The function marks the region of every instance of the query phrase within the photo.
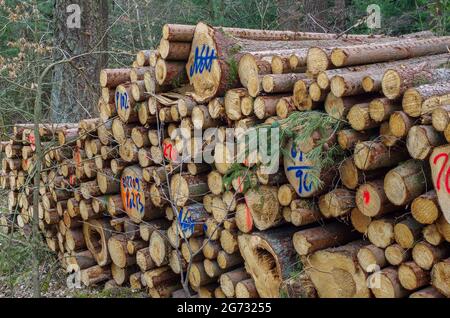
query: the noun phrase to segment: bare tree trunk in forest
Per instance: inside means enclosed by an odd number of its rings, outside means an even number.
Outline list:
[[[301,31],[300,26],[301,19],[300,18],[302,15],[301,9],[303,1],[291,0],[277,0],[277,16],[279,28],[281,30]]]
[[[55,61],[68,57],[92,51],[103,51],[107,49],[107,38],[106,34],[108,18],[108,0],[93,1],[75,0],[56,0],[54,10],[55,27],[54,31]],[[107,54],[94,54],[78,59],[72,63],[58,65],[54,68],[53,75],[51,99],[51,122],[74,122],[84,118],[95,116],[96,112],[96,102],[98,95],[97,83],[100,70],[106,66],[107,60]],[[67,23],[72,21],[70,17],[78,12],[71,10],[66,11],[68,6],[75,4],[80,6],[80,27],[69,27]]]
[[[301,25],[302,31],[319,32],[324,32],[328,31],[328,24],[327,24],[329,17],[326,15],[331,13],[327,10],[329,7],[328,0],[301,0],[300,3],[301,17],[300,15]]]
[[[334,3],[334,10],[333,14],[335,19],[334,26],[334,31],[336,32],[345,30],[346,14],[346,5],[345,0],[335,0]]]

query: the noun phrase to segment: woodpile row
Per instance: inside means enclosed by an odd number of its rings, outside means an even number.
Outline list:
[[[150,297],[232,297],[247,298],[288,296],[293,297],[450,297],[450,195],[448,158],[450,151],[450,72],[448,68],[450,37],[436,37],[430,31],[397,37],[255,30],[213,27],[200,22],[196,25],[165,25],[158,49],[139,52],[131,68],[103,70],[100,75],[101,97],[98,102],[99,118],[87,119],[75,124],[43,124],[38,127],[44,150],[38,204],[39,228],[49,248],[56,252],[67,273],[78,272],[84,285],[126,286],[147,292]],[[33,174],[36,157],[33,124],[16,125],[10,139],[2,143],[1,187],[8,190],[8,213],[0,217],[3,233],[17,230],[29,237],[33,220]],[[228,146],[228,138],[238,139],[254,128],[277,128],[280,132],[280,149],[276,169],[269,171],[259,155]],[[211,154],[214,163],[188,161],[188,156]],[[205,133],[201,142],[188,139],[197,129]],[[205,135],[213,127],[215,134]],[[235,128],[230,137],[227,128]]]

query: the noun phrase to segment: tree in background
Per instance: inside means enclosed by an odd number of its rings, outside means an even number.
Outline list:
[[[108,0],[87,1],[79,0],[56,0],[54,8],[54,46],[53,55],[55,61],[72,56],[90,52],[107,50],[108,6]],[[96,116],[96,100],[98,100],[98,80],[100,70],[107,66],[107,53],[90,55],[79,59],[70,64],[61,64],[55,67],[53,73],[53,83],[51,95],[51,122],[75,122],[82,118]],[[70,20],[71,13],[67,11],[68,5],[79,5],[80,11],[80,23],[78,27],[75,22]],[[74,16],[78,13],[73,11]]]

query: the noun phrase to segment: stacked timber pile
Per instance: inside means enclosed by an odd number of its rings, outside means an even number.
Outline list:
[[[136,290],[144,290],[152,297],[279,297],[286,292],[293,297],[449,297],[450,220],[448,157],[450,150],[450,72],[446,68],[450,39],[425,32],[397,38],[381,36],[349,35],[222,28],[202,24],[192,25],[165,25],[158,49],[138,52],[131,68],[105,69],[100,73],[101,97],[97,102],[100,118],[86,119],[77,124],[43,125],[39,130],[45,145],[38,199],[39,226],[50,249],[57,252],[63,266],[69,273],[76,272],[86,286],[105,284],[105,287],[128,286]],[[30,182],[36,157],[32,125],[18,125],[8,142],[2,142],[1,186],[8,191],[9,213],[0,217],[5,233],[17,229],[29,236],[33,219],[33,188]],[[264,154],[263,144],[279,145]],[[248,144],[235,145],[246,138]]]

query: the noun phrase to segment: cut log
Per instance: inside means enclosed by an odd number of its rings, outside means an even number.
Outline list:
[[[101,87],[104,87],[113,88],[121,84],[121,83],[128,82],[130,79],[130,73],[131,69],[127,69],[123,68],[125,69],[103,69],[100,73],[100,83]]]
[[[393,204],[399,206],[409,204],[422,193],[426,192],[427,184],[429,184],[429,170],[421,161],[410,159],[387,173],[384,179],[384,189],[387,197]]]
[[[436,222],[437,227],[439,232],[442,236],[447,242],[450,242],[450,224],[448,223],[443,215],[442,214]]]
[[[129,281],[131,275],[135,273],[139,270],[136,266],[131,266],[123,268],[118,267],[118,266],[113,263],[111,266],[111,270],[112,276],[116,284],[120,286]]]
[[[353,149],[356,144],[361,141],[366,141],[370,139],[372,137],[370,133],[367,133],[350,129],[339,130],[337,137],[338,142],[340,146],[343,150],[349,150]]]
[[[372,220],[372,218],[362,214],[358,208],[353,208],[350,214],[350,219],[353,226],[355,230],[361,233],[366,235],[367,233],[368,227]]]
[[[369,111],[369,106],[368,102],[363,104],[357,104],[351,107],[351,108],[347,115],[347,119],[352,127],[354,129],[358,131],[366,130],[372,128],[379,126],[379,123],[375,122],[370,116]]]
[[[449,77],[449,72],[445,69],[435,69],[438,67],[448,62],[448,54],[436,56],[426,62],[422,63],[402,65],[402,67],[388,69],[384,74],[382,78],[382,90],[384,95],[390,99],[395,99],[401,97],[407,89],[416,86],[420,83],[420,85],[433,83],[447,80]]]
[[[439,232],[438,227],[435,222],[435,224],[428,225],[424,227],[423,232],[423,236],[426,242],[430,243],[431,245],[436,246],[440,245],[444,240],[444,239],[441,233]]]
[[[153,232],[150,238],[149,248],[151,257],[154,262],[158,267],[170,264],[169,263],[169,259],[172,248],[167,238],[167,231],[158,230]]]
[[[441,260],[449,256],[450,252],[448,248],[444,243],[438,246],[434,246],[427,242],[418,242],[412,250],[412,257],[416,264],[425,270],[431,270],[433,266]]]
[[[363,269],[358,265],[357,254],[360,248],[368,244],[363,241],[355,241],[346,245],[335,248],[331,248],[316,252],[309,257],[305,269],[318,293],[319,297],[324,298],[370,298],[370,292],[366,282],[367,276]]]
[[[133,255],[129,255],[127,249],[127,240],[124,234],[117,234],[110,237],[108,241],[108,249],[111,259],[114,264],[120,268],[124,268],[136,264],[136,257]]]
[[[293,266],[296,261],[295,253],[290,236],[297,230],[291,226],[282,228],[260,232],[252,235],[244,234],[238,237],[240,251],[246,263],[246,267],[249,273],[255,281],[256,288],[262,297],[279,297],[279,290],[282,280],[289,276]]]
[[[190,52],[191,48],[191,43],[187,42],[181,42],[169,41],[165,39],[161,39],[158,49],[161,59],[172,60],[186,61],[189,57]]]
[[[416,221],[422,224],[432,224],[437,220],[440,215],[441,211],[439,206],[436,191],[432,190],[421,195],[414,200],[411,205],[411,211],[412,215]]]
[[[149,189],[149,185],[143,180],[142,169],[137,166],[130,166],[125,168],[121,177],[121,193],[123,205],[123,208],[127,214],[134,222],[149,221],[164,216],[164,211],[153,206],[148,189]]]
[[[277,191],[276,187],[266,186],[262,186],[257,189],[250,189],[245,195],[245,200],[251,214],[255,227],[260,230],[264,230],[274,226],[281,222],[282,218],[281,209],[277,197]]]
[[[437,108],[450,103],[450,85],[447,81],[431,84],[427,84],[412,88],[409,89],[404,93],[402,103],[403,110],[411,117],[418,117],[427,113],[431,114],[432,111]]]
[[[369,112],[370,116],[374,121],[378,122],[382,122],[388,120],[393,113],[397,111],[401,110],[401,105],[397,101],[386,98],[377,98],[370,102],[369,107]]]
[[[346,225],[342,223],[331,223],[326,225],[298,231],[293,235],[293,244],[297,253],[302,256],[308,255],[316,251],[327,248],[345,244],[359,237],[358,234],[354,232]]]
[[[238,236],[236,231],[231,231],[224,229],[223,229],[220,234],[220,242],[222,247],[226,253],[232,254],[238,251],[238,245],[237,236]]]
[[[425,160],[429,158],[434,147],[440,146],[445,143],[444,137],[439,133],[430,125],[418,125],[414,126],[409,130],[406,143],[408,151],[412,158],[421,160]]]
[[[388,263],[394,266],[397,266],[411,259],[411,250],[409,249],[403,249],[400,245],[396,244],[392,244],[385,249],[385,256]]]
[[[185,63],[177,61],[167,61],[160,58],[157,61],[155,68],[155,76],[158,84],[162,86],[165,85],[173,85],[174,87],[178,87],[183,84],[187,83],[187,76],[185,68]]]
[[[92,254],[96,260],[98,265],[103,266],[107,265],[110,261],[110,257],[108,251],[108,241],[111,236],[112,230],[109,220],[105,219],[99,220],[90,220],[83,224],[83,233],[87,248]]]
[[[380,168],[390,167],[408,158],[408,154],[406,149],[397,149],[393,151],[380,142],[367,141],[365,142],[359,142],[355,147],[354,154],[354,158],[355,164],[359,169],[366,170],[372,170]]]
[[[417,241],[421,236],[423,225],[419,223],[411,217],[409,217],[397,223],[394,227],[394,233],[396,242],[402,247],[406,249],[412,248]]]
[[[331,91],[327,96],[325,100],[325,111],[332,117],[338,119],[345,119],[352,106],[363,103],[368,103],[373,100],[373,96],[367,94],[354,96],[342,97],[336,97]]]
[[[176,223],[178,227],[178,232],[180,237],[184,238],[188,238],[197,236],[201,236],[205,232],[210,230],[208,223],[204,224],[207,219],[209,219],[209,215],[202,204],[191,204],[183,207],[179,212]]]
[[[235,292],[237,283],[250,278],[250,275],[246,272],[245,268],[239,268],[232,271],[225,273],[221,275],[219,280],[221,288],[226,297],[230,298],[235,297],[236,293]]]
[[[351,209],[355,207],[355,195],[352,191],[342,188],[338,188],[324,195],[319,198],[319,207],[321,212],[326,218],[337,217],[342,216],[348,213]]]
[[[433,286],[441,293],[447,297],[450,297],[450,283],[449,279],[450,275],[450,258],[448,258],[433,266],[433,269],[431,273],[432,283]]]
[[[217,277],[211,277],[207,275],[203,262],[197,262],[191,264],[191,268],[188,274],[189,283],[190,283],[193,288],[198,288],[214,282],[217,281]]]
[[[369,64],[373,63],[410,58],[447,52],[447,47],[450,43],[450,39],[446,37],[439,38],[420,39],[409,39],[399,40],[378,44],[364,44],[338,48],[333,49],[331,56],[331,62],[337,67],[343,67],[353,65]]]
[[[367,232],[368,237],[371,243],[380,248],[385,248],[394,243],[395,238],[394,235],[394,227],[395,221],[394,216],[390,218],[383,218],[374,220],[369,224]]]
[[[262,87],[265,92],[273,94],[276,93],[289,93],[293,91],[294,85],[298,80],[306,79],[306,75],[303,73],[289,73],[287,74],[270,74],[263,77],[262,83]],[[255,97],[257,96],[252,96]]]
[[[387,265],[384,250],[372,244],[363,247],[358,251],[357,255],[358,261],[363,270],[368,273],[377,271],[383,268]]]
[[[372,282],[371,289],[372,292],[376,298],[403,298],[408,296],[410,292],[401,286],[399,279],[398,270],[394,267],[387,267],[378,272],[374,273],[368,278]]]
[[[254,280],[250,278],[237,283],[235,289],[236,298],[259,298],[259,296]]]
[[[371,217],[380,216],[394,211],[398,208],[389,201],[385,193],[384,188],[384,181],[381,179],[368,182],[360,186],[357,191],[355,198],[356,204],[361,213],[367,216]]]
[[[435,288],[431,286],[430,286],[413,293],[410,296],[410,298],[444,298],[444,296]]]
[[[84,285],[88,287],[91,286],[99,284],[112,278],[112,276],[110,268],[106,266],[102,267],[98,265],[96,265],[91,267],[81,270],[81,280]]]
[[[195,176],[189,175],[176,174],[171,178],[170,183],[171,198],[175,201],[176,206],[184,206],[188,200],[197,200],[208,192],[207,178],[206,175],[199,175]]]
[[[432,111],[432,124],[435,129],[440,132],[444,132],[449,124],[450,122],[450,105],[447,105],[437,108]]]

